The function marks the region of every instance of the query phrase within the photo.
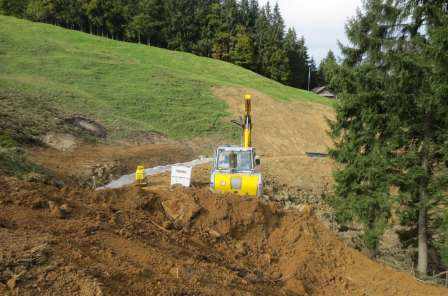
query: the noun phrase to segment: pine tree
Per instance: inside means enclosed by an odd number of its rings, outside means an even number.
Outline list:
[[[443,13],[443,6],[425,2],[403,1],[370,0],[365,2],[363,10],[347,25],[347,35],[353,46],[342,48],[344,59],[331,83],[339,89],[341,100],[337,110],[337,120],[332,123],[332,132],[337,146],[332,152],[333,157],[345,166],[336,175],[336,197],[334,201],[340,220],[355,220],[365,224],[365,238],[369,247],[375,248],[393,210],[401,219],[401,223],[413,228],[418,252],[417,270],[424,276],[428,270],[428,251],[430,238],[438,225],[433,223],[443,217],[443,206],[447,200],[446,192],[448,185],[447,179],[448,105],[446,64],[447,36],[446,10]],[[392,194],[391,186],[396,186],[398,193]]]

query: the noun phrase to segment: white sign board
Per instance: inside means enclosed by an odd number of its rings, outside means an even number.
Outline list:
[[[177,184],[181,185],[185,187],[190,187],[191,183],[191,181],[192,167],[188,166],[177,165],[173,165],[171,168],[171,184],[172,186]]]

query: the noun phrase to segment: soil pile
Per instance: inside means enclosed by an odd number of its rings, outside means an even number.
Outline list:
[[[83,189],[62,188],[23,182],[15,179],[0,177],[0,294],[38,295],[446,295],[448,290],[418,283],[412,277],[376,263],[359,253],[349,248],[319,222],[310,207],[305,206],[300,210],[284,210],[274,203],[230,195],[222,196],[213,195],[203,184],[190,189],[177,188],[169,189],[165,186],[135,187],[108,191],[94,192]]]

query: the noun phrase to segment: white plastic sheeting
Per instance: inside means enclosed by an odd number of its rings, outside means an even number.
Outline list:
[[[159,174],[170,171],[172,166],[185,166],[192,167],[213,162],[213,158],[203,158],[199,159],[184,163],[173,164],[145,169],[145,175],[150,176]],[[135,173],[131,174],[125,175],[116,180],[115,180],[104,186],[98,188],[95,190],[116,189],[121,188],[125,186],[133,184],[135,181]]]

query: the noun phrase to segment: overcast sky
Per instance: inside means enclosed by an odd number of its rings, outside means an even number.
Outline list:
[[[272,7],[278,2],[287,27],[294,27],[299,35],[304,36],[311,55],[319,62],[325,56],[330,48],[339,56],[339,49],[337,45],[337,40],[346,43],[344,26],[348,19],[355,15],[357,7],[361,6],[361,0],[270,0]],[[259,3],[263,5],[269,0],[260,0]]]

